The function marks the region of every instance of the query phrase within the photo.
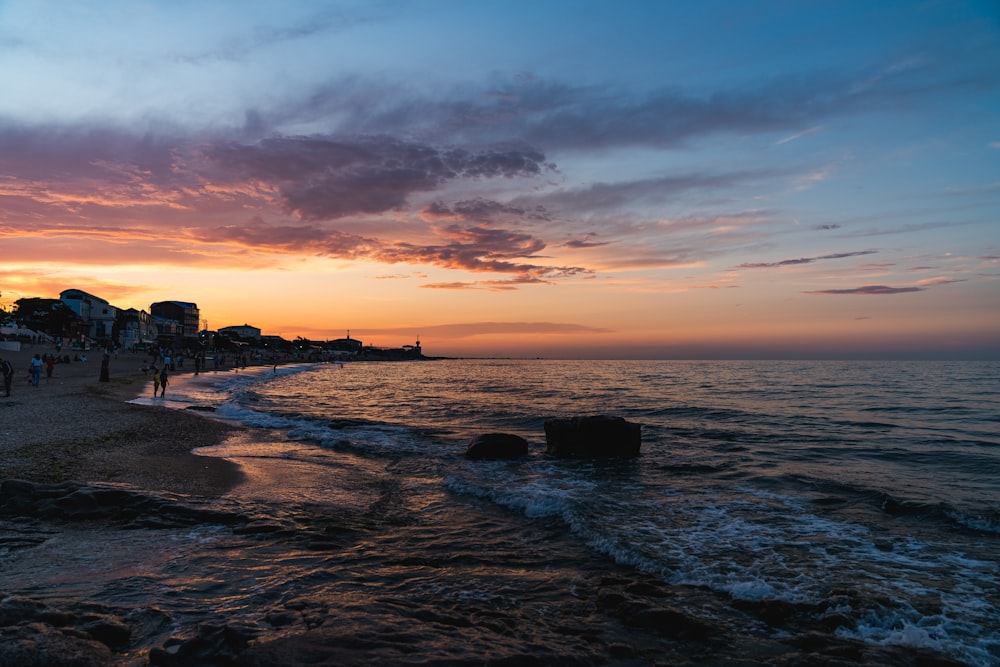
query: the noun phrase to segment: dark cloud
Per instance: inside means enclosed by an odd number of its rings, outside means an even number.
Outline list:
[[[57,182],[90,178],[115,181],[114,174],[122,172],[122,166],[127,165],[150,179],[165,180],[177,177],[171,170],[175,163],[176,141],[171,138],[146,134],[138,135],[125,131],[100,126],[78,127],[44,126],[28,126],[5,123],[0,118],[0,174],[16,176],[19,180],[41,180]]]
[[[879,251],[873,250],[860,251],[843,253],[838,253],[815,257],[790,259],[776,262],[760,263],[744,263],[737,266],[736,269],[747,269],[770,268],[808,264],[823,260],[844,258],[871,254],[875,254]]]
[[[413,193],[433,191],[453,179],[475,179],[538,175],[547,168],[543,154],[525,147],[494,147],[474,151],[460,148],[442,148],[380,136],[356,138],[312,137],[271,138],[252,145],[232,143],[217,146],[210,150],[211,157],[220,164],[278,187],[287,210],[305,220],[331,220],[359,214],[376,214],[402,208]]]
[[[458,219],[479,222],[494,222],[502,220],[520,220],[547,221],[551,219],[543,206],[528,208],[503,203],[493,200],[478,197],[473,199],[460,201],[450,206],[440,201],[428,205],[422,212],[424,217],[430,219]]]
[[[377,240],[344,233],[336,230],[326,230],[316,226],[300,225],[269,225],[259,220],[243,225],[230,225],[192,232],[198,240],[208,242],[235,243],[245,246],[268,250],[276,250],[306,252],[317,252],[335,257],[352,258],[366,256],[381,244]]]
[[[901,67],[894,61],[852,71],[810,71],[797,75],[785,75],[724,90],[700,92],[665,88],[642,93],[620,90],[608,85],[577,86],[533,77],[498,78],[477,89],[460,88],[451,99],[429,98],[403,86],[376,85],[366,86],[353,79],[332,82],[309,97],[296,112],[303,119],[337,117],[349,131],[369,134],[390,133],[409,136],[433,137],[435,141],[485,143],[518,138],[548,150],[597,150],[626,147],[676,148],[700,137],[718,134],[745,135],[769,132],[788,132],[811,128],[831,117],[901,108],[922,102],[933,102],[942,92],[998,85],[1000,77],[995,68],[981,67],[971,74],[948,71],[947,67],[928,59]]]
[[[405,242],[393,242],[327,229],[317,225],[270,225],[258,219],[244,225],[232,225],[189,231],[192,237],[204,242],[233,243],[265,251],[302,252],[351,259],[367,259],[389,264],[424,264],[479,273],[495,273],[512,274],[513,278],[500,281],[470,283],[473,287],[484,286],[490,289],[514,289],[519,285],[550,282],[552,279],[590,273],[585,267],[553,266],[523,261],[535,257],[546,247],[544,241],[527,233],[481,225],[467,226],[456,223],[433,229],[443,243],[418,244]],[[463,284],[447,284],[453,290]]]
[[[594,240],[598,235],[592,232],[590,233],[584,234],[582,239],[572,239],[568,240],[562,244],[564,247],[576,249],[584,249],[604,246],[609,244],[611,242],[605,241],[598,241]]]
[[[826,231],[840,229],[841,225],[837,224],[823,224],[816,227],[816,229],[822,231]]]
[[[837,289],[810,291],[803,292],[807,294],[832,294],[839,295],[843,294],[854,295],[887,295],[916,292],[925,291],[925,288],[919,287],[892,287],[877,285],[845,289]]]
[[[525,233],[493,228],[483,225],[468,227],[455,224],[438,229],[438,234],[451,241],[444,244],[419,245],[407,243],[396,243],[384,246],[372,254],[371,258],[388,263],[425,263],[443,267],[478,272],[491,272],[515,274],[519,276],[519,283],[547,280],[556,277],[563,277],[590,272],[583,267],[555,267],[516,261],[534,256],[544,248],[546,244],[542,240]]]
[[[594,212],[633,208],[639,205],[657,205],[674,201],[680,194],[694,192],[713,192],[721,189],[743,184],[749,184],[778,175],[771,170],[713,173],[691,173],[679,176],[668,176],[611,183],[605,182],[596,183],[583,187],[561,189],[553,193],[531,197],[547,209],[567,213]]]

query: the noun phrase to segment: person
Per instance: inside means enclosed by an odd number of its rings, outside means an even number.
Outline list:
[[[40,386],[41,375],[41,371],[43,363],[40,355],[36,354],[31,360],[31,382],[36,388]]]
[[[99,380],[101,382],[110,382],[109,373],[109,368],[110,356],[106,351],[103,355],[101,365]]]
[[[168,379],[167,367],[165,364],[160,373],[160,377],[161,397],[165,397],[166,387],[167,389]]]
[[[152,368],[153,375],[154,397],[157,397],[161,381],[161,377],[159,369],[154,365]]]
[[[55,357],[49,354],[46,359],[46,375],[47,379],[51,379],[52,377],[55,365]]]
[[[6,397],[10,397],[11,395],[14,370],[10,362],[6,359],[0,358],[0,371],[2,371],[4,385]]]

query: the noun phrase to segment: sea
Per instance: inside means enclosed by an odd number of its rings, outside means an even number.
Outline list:
[[[927,650],[967,665],[1000,665],[1000,362],[936,361],[602,361],[449,359],[428,361],[320,363],[173,375],[167,399],[137,398],[249,427],[226,441],[197,453],[232,460],[244,469],[245,481],[210,506],[251,518],[240,531],[210,523],[181,529],[68,531],[16,566],[18,582],[0,574],[0,588],[36,598],[90,600],[120,608],[155,608],[168,622],[150,624],[140,653],[213,620],[254,626],[255,641],[290,645],[328,618],[326,640],[367,651],[372,663],[459,664],[534,654],[540,664],[600,662],[634,664],[645,655],[667,662],[725,663],[736,655],[773,656],[794,632],[786,622],[767,623],[749,609],[784,608],[828,627],[830,636],[867,646]],[[543,424],[550,418],[613,415],[641,424],[641,454],[633,459],[563,460],[547,455]],[[676,641],[620,621],[606,592],[618,582],[657,591],[677,612],[705,623],[720,636],[692,648],[662,648]],[[483,433],[515,433],[530,442],[527,458],[485,462],[465,457],[470,440]]]

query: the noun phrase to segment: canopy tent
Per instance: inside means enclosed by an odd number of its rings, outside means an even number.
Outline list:
[[[0,335],[9,336],[29,336],[34,337],[41,336],[44,338],[50,338],[45,334],[40,334],[39,332],[23,327],[19,327],[8,326],[6,327],[0,327]]]

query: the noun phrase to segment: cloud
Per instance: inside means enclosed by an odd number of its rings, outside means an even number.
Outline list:
[[[590,272],[587,268],[568,266],[549,266],[516,260],[533,257],[545,247],[544,241],[526,233],[490,227],[485,225],[465,226],[455,224],[436,229],[438,235],[450,242],[442,244],[419,245],[405,242],[387,244],[369,254],[369,258],[388,263],[426,263],[442,267],[477,272],[492,272],[518,274],[521,282],[534,282],[555,277],[565,277]]]
[[[590,214],[597,212],[633,208],[639,205],[660,205],[676,200],[678,195],[695,192],[712,192],[720,189],[750,184],[782,174],[773,170],[755,170],[715,173],[702,173],[696,172],[675,176],[665,176],[616,182],[600,182],[573,188],[562,188],[554,192],[522,198],[539,203],[546,210],[567,214],[585,213]]]
[[[471,290],[480,289],[477,282],[466,282],[457,281],[453,282],[442,282],[425,284],[420,287],[430,289],[453,290],[459,291],[464,290]]]
[[[776,145],[780,145],[791,142],[821,131],[825,129],[823,126],[816,126],[793,134],[785,137],[775,142]]]
[[[582,239],[572,239],[565,241],[561,246],[574,249],[583,249],[600,247],[608,245],[610,241],[598,241],[592,240],[598,237],[597,233],[589,232],[591,233],[584,234]]]
[[[877,285],[845,289],[836,289],[809,291],[802,292],[806,294],[832,294],[839,295],[843,294],[854,295],[887,295],[916,292],[925,291],[925,287],[892,287]]]
[[[937,285],[954,284],[952,283],[966,282],[966,279],[955,279],[944,277],[936,277],[932,278],[928,278],[917,281],[917,285],[924,286]]]
[[[423,209],[420,214],[421,219],[429,222],[436,221],[460,221],[493,222],[508,220],[514,220],[549,221],[551,217],[542,206],[536,206],[531,209],[502,203],[491,199],[478,197],[471,200],[459,201],[450,206],[440,201],[434,202]]]
[[[272,252],[317,252],[330,256],[349,258],[362,257],[370,254],[381,244],[378,240],[311,225],[272,225],[257,219],[241,225],[230,225],[189,232],[200,241],[216,243],[234,243],[250,248]]]
[[[865,250],[852,252],[838,253],[815,257],[790,259],[776,262],[758,263],[744,263],[739,265],[734,269],[747,269],[770,268],[809,264],[819,261],[831,259],[837,259],[872,254],[876,254],[878,250]]]
[[[934,62],[912,63],[903,68],[890,63],[853,71],[812,71],[798,75],[778,76],[739,87],[702,93],[663,88],[639,94],[605,85],[576,85],[535,77],[497,77],[481,89],[464,88],[456,99],[428,99],[412,93],[402,97],[389,86],[361,91],[354,82],[331,83],[326,93],[310,98],[311,111],[318,116],[344,118],[344,124],[370,134],[404,131],[410,135],[435,136],[440,140],[476,142],[503,141],[515,136],[548,151],[597,150],[634,147],[677,148],[696,138],[721,134],[744,135],[777,132],[801,136],[820,130],[828,118],[903,107],[948,91],[995,84],[999,76],[985,66],[970,74],[933,71]],[[359,106],[343,95],[344,91],[368,95],[369,104]]]
[[[422,337],[431,336],[442,338],[464,338],[485,335],[548,335],[552,334],[565,335],[612,333],[611,329],[571,323],[537,322],[471,322],[467,323],[454,323],[426,326],[398,328],[370,329],[358,332],[359,336],[388,335],[408,335],[417,330]]]
[[[512,178],[518,176],[536,176],[549,168],[542,153],[523,146],[500,146],[475,150],[439,147],[400,140],[385,136],[352,138],[328,136],[268,138],[255,144],[227,143],[210,148],[209,155],[217,164],[271,184],[277,188],[287,211],[304,220],[334,220],[354,215],[383,213],[404,207],[412,193],[433,191],[456,179]]]

